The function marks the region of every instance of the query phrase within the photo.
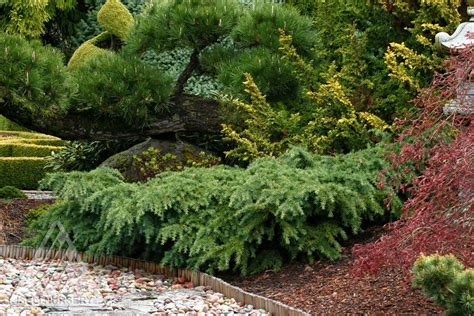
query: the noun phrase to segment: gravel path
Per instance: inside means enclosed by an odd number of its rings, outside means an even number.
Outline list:
[[[193,287],[191,283],[186,283],[179,279],[167,279],[160,275],[152,275],[139,270],[131,271],[110,266],[105,267],[80,263],[28,261],[0,258],[0,315],[146,315],[150,314],[159,315],[253,315],[269,315],[263,310],[257,310],[250,305],[246,306],[211,290],[205,287]]]
[[[37,200],[54,200],[55,198],[54,194],[52,192],[48,191],[43,191],[27,190],[23,190],[23,191],[26,195],[28,199]]]

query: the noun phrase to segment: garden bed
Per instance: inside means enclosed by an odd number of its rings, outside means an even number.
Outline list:
[[[353,276],[348,272],[352,257],[350,253],[351,244],[347,244],[343,251],[343,259],[335,262],[319,261],[310,264],[294,264],[286,266],[279,273],[267,272],[244,278],[234,279],[231,283],[247,291],[273,299],[308,312],[313,315],[329,314],[333,315],[360,314],[379,314],[439,315],[444,311],[424,296],[421,291],[410,286],[403,274],[396,270],[384,271],[377,275],[358,278]],[[384,229],[379,227],[371,230],[352,242],[363,243],[372,241],[384,233]]]
[[[0,199],[0,244],[16,244],[20,243],[23,237],[24,233],[26,215],[28,214],[29,210],[33,209],[39,206],[39,205],[52,203],[53,200],[35,199],[22,199],[4,200]]]

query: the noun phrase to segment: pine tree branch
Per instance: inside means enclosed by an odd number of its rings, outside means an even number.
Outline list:
[[[59,137],[68,140],[82,140],[143,139],[149,137],[155,137],[165,134],[179,132],[195,132],[212,133],[220,130],[220,121],[218,113],[218,101],[190,95],[182,95],[171,107],[173,113],[151,119],[149,123],[144,126],[127,126],[121,121],[109,119],[90,113],[70,111],[64,115],[48,117],[36,115],[24,108],[16,106],[5,100],[0,99],[0,114],[17,123],[29,129]]]
[[[199,50],[195,48],[192,53],[188,64],[178,78],[175,89],[174,98],[177,102],[183,95],[185,86],[187,82],[192,75],[195,70],[199,67],[199,56],[200,52]]]

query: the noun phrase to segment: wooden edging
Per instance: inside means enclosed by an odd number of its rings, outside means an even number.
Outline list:
[[[167,277],[184,277],[187,281],[191,281],[194,286],[205,286],[209,287],[214,291],[219,292],[230,298],[234,298],[236,301],[252,305],[258,309],[263,309],[275,316],[310,316],[310,314],[300,310],[291,307],[284,304],[255,294],[249,293],[222,280],[205,273],[183,269],[167,268],[156,263],[142,260],[117,256],[96,256],[88,255],[71,250],[59,249],[48,249],[36,248],[14,245],[0,245],[0,257],[18,259],[30,260],[35,259],[60,260],[82,262],[86,262],[90,264],[106,265],[110,265],[129,268],[134,270],[139,269],[143,270],[149,273],[165,275]]]

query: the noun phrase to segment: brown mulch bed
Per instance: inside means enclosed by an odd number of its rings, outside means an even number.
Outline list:
[[[16,244],[20,243],[24,234],[25,224],[25,217],[29,210],[33,209],[43,204],[48,204],[52,203],[52,200],[42,200],[20,199],[4,200],[0,199],[0,244]]]
[[[293,264],[285,267],[277,273],[267,272],[252,276],[231,281],[235,285],[249,292],[255,293],[284,303],[315,315],[342,315],[353,314],[386,315],[441,315],[443,310],[425,297],[420,291],[409,286],[403,274],[396,270],[382,272],[377,275],[358,278],[349,274],[349,265],[351,261],[350,244],[344,248],[342,259],[336,262],[316,262],[312,264]],[[365,235],[358,243],[369,242],[382,234],[384,229],[378,228]]]

